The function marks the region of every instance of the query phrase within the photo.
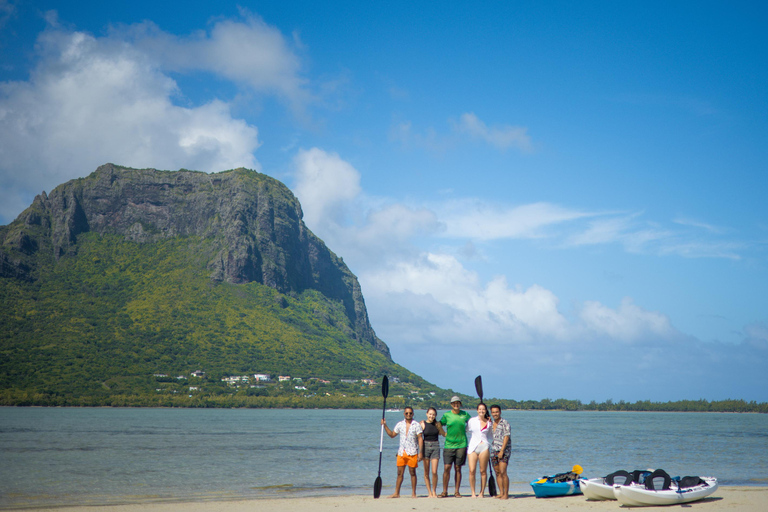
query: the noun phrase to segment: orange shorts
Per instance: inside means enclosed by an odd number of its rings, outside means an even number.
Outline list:
[[[406,466],[406,465],[412,468],[418,467],[418,455],[397,455],[397,467]]]

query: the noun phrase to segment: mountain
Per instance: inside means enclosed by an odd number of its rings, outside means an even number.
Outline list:
[[[36,197],[31,206],[9,225],[0,227],[0,297],[4,306],[0,321],[0,403],[127,404],[182,404],[173,394],[191,398],[189,382],[192,371],[203,370],[209,396],[239,394],[253,397],[279,394],[276,389],[247,386],[247,391],[222,384],[223,377],[261,373],[330,382],[375,379],[388,373],[403,385],[437,389],[392,361],[387,345],[377,337],[370,324],[359,283],[343,261],[303,224],[300,203],[283,183],[257,172],[240,169],[211,174],[184,170],[129,169],[107,163],[85,178],[72,180]]]

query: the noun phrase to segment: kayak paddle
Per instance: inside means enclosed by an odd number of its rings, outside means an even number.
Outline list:
[[[383,443],[384,424],[381,424],[380,452],[378,474],[374,484],[374,499],[378,499],[380,496],[382,487],[381,470]],[[386,405],[386,401],[388,394],[388,377],[385,375],[382,382],[382,394],[384,399],[382,413],[382,420],[385,419]]]
[[[475,380],[475,387],[481,403],[483,400],[483,394],[482,379],[480,375],[478,375]]]
[[[488,489],[490,497],[495,497],[497,494],[496,483],[493,474],[492,465],[489,460],[490,475],[488,483]],[[475,380],[475,386],[476,390],[481,402],[483,402],[483,394],[482,379],[480,375],[478,375]]]
[[[491,465],[489,461],[489,467],[490,475],[488,483],[488,488],[489,494],[492,498],[497,496],[497,492],[496,483],[493,474],[492,463]]]

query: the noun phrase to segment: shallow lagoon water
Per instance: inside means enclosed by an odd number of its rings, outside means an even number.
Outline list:
[[[381,410],[158,409],[132,408],[0,408],[0,509],[56,505],[137,503],[158,501],[219,500],[283,496],[314,496],[370,493],[378,470]],[[618,469],[664,468],[672,475],[709,475],[718,477],[721,485],[768,485],[768,415],[750,414],[505,411],[504,416],[511,422],[513,454],[509,469],[513,492],[527,492],[532,479],[569,469],[579,463],[587,476],[602,476]],[[392,488],[395,477],[394,460],[398,442],[385,436],[382,472],[385,493]],[[386,413],[391,426],[402,418],[402,412]],[[420,491],[425,493],[421,468],[418,472]],[[416,411],[416,419],[423,419],[425,411]],[[466,470],[462,490],[468,489]]]

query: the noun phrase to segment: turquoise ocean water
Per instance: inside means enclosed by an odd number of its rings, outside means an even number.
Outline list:
[[[53,408],[0,408],[0,509],[56,505],[133,503],[192,500],[214,500],[354,494],[371,495],[378,468],[381,410],[288,410]],[[718,477],[722,485],[768,485],[768,415],[748,414],[560,412],[508,411],[503,414],[513,426],[513,456],[509,466],[513,492],[531,492],[527,482],[542,475],[565,471],[577,463],[584,467],[586,477],[601,476],[618,469],[665,468],[671,475],[705,475]],[[391,492],[394,481],[397,440],[385,436],[382,469],[383,493]],[[390,426],[402,418],[402,412],[387,412]],[[421,468],[418,473],[420,492],[426,495]],[[468,478],[466,470],[461,490],[468,492]],[[424,419],[425,412],[416,410],[416,419]]]

